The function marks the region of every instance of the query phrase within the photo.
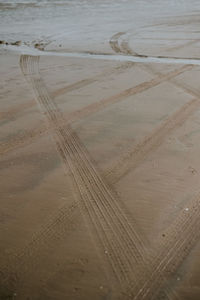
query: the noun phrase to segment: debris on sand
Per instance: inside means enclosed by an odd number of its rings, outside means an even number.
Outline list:
[[[43,51],[45,47],[46,44],[41,42],[35,42],[37,41],[31,42],[23,42],[19,40],[10,42],[2,40],[0,40],[0,45],[5,45],[20,46],[23,44],[29,47],[31,46],[35,48]]]
[[[43,43],[35,43],[34,46],[36,48],[43,51],[45,46]]]
[[[11,42],[7,42],[3,40],[0,40],[0,44],[3,45],[8,45],[19,46],[23,43],[22,42],[18,40],[18,41]]]
[[[15,41],[17,42],[12,42],[11,45],[19,46],[23,43],[20,41]]]

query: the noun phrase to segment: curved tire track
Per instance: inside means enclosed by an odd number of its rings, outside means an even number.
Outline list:
[[[110,218],[114,216],[113,220],[117,220],[115,215],[116,211],[115,206],[107,213],[107,219],[103,222],[100,220],[96,220],[97,218],[101,219],[105,218],[104,212],[107,207],[108,201],[107,196],[114,204],[112,194],[106,184],[104,184],[100,194],[99,190],[99,181],[102,185],[102,178],[93,174],[95,170],[94,165],[91,161],[85,148],[81,144],[78,138],[69,126],[64,127],[60,125],[60,120],[63,119],[61,114],[50,98],[39,74],[37,68],[38,68],[36,58],[27,59],[24,55],[22,58],[22,69],[29,72],[25,74],[28,77],[35,90],[39,102],[42,110],[47,118],[49,123],[52,123],[53,130],[58,149],[65,163],[69,165],[73,176],[81,195],[85,197],[83,204],[78,203],[82,209],[83,214],[88,221],[92,223],[100,238],[114,271],[120,272],[117,277],[122,285],[130,284],[133,278],[133,271],[129,267],[133,266],[132,261],[130,261],[130,256],[133,261],[143,261],[144,259],[140,252],[138,253],[137,249],[133,251],[131,241],[130,242],[126,240],[126,244],[124,244],[124,231],[120,231],[120,239],[115,230],[119,228],[119,223],[115,225],[109,222]],[[128,255],[123,255],[120,249],[124,249],[128,245]],[[95,208],[93,203],[95,198],[101,202],[100,207],[97,203]],[[111,237],[105,237],[105,231],[112,231]],[[89,171],[92,172],[93,177],[84,179]],[[115,249],[114,254],[107,250],[108,248],[112,250]],[[129,265],[125,264],[123,264],[124,261],[128,261]],[[90,189],[91,187],[95,189],[92,192]],[[123,240],[121,240],[121,236],[123,236]],[[127,229],[122,229],[126,232]],[[101,200],[101,193],[103,195]],[[77,169],[81,166],[80,170]],[[134,273],[138,273],[135,270]]]
[[[114,196],[112,191],[97,171],[94,164],[91,160],[87,151],[75,133],[69,125],[61,126],[60,122],[64,121],[61,113],[49,95],[39,73],[39,68],[38,64],[39,58],[26,55],[21,55],[20,64],[23,72],[32,86],[35,92],[38,104],[46,119],[48,124],[52,125],[52,130],[59,154],[62,158],[64,164],[70,172],[80,196],[78,199],[78,204],[84,218],[91,228],[95,240],[97,235],[104,257],[103,261],[107,260],[121,286],[124,287],[137,280],[135,276],[135,269],[140,267],[140,263],[143,259],[145,250],[141,241],[136,232],[127,219]],[[29,254],[32,250],[29,244],[24,250],[22,256],[18,255],[19,266],[15,268],[18,277],[18,270],[21,266],[23,260],[21,256],[30,258]],[[46,234],[42,232],[36,243],[40,243],[42,236]],[[50,224],[50,231],[53,230],[54,225]],[[27,259],[24,260],[25,267],[29,268],[26,264]],[[63,216],[66,216],[64,211]]]
[[[95,229],[100,239],[104,249],[108,254],[112,266],[121,282],[125,280],[132,280],[133,274],[130,277],[131,269],[131,264],[130,257],[140,261],[143,255],[137,247],[141,244],[140,240],[120,208],[110,189],[98,173],[87,152],[83,145],[75,133],[69,125],[60,127],[60,122],[63,118],[61,113],[53,101],[49,96],[45,86],[39,74],[38,58],[27,56],[21,56],[21,67],[25,74],[30,80],[37,96],[38,101],[42,111],[45,115],[49,123],[55,125],[54,136],[58,150],[67,168],[70,168],[74,181],[80,193],[81,197],[79,204],[85,218]],[[124,254],[124,246],[128,250]]]
[[[118,181],[121,177],[127,173],[132,169],[137,167],[145,158],[150,152],[155,150],[175,128],[183,124],[183,123],[200,105],[200,101],[197,99],[192,99],[171,116],[160,126],[154,130],[151,134],[147,136],[140,142],[136,146],[132,147],[124,154],[113,164],[108,169],[105,174],[109,182],[114,183]],[[146,65],[145,64],[144,69],[150,73],[156,75],[160,78],[164,77],[166,81],[170,81],[176,86],[183,89],[187,93],[196,97],[199,97],[198,93],[192,92],[190,88],[183,87],[178,83],[172,81],[175,77],[181,74],[182,72],[191,70],[194,66],[189,66],[185,69],[180,68],[176,70],[163,75],[163,74],[155,72],[150,66]],[[129,46],[129,39],[124,39],[120,46],[118,41],[115,42],[118,44],[118,52],[132,55],[135,55],[135,52]],[[116,33],[116,39],[118,36]],[[171,77],[169,73],[171,73]],[[142,84],[140,87],[142,88]]]
[[[95,166],[91,160],[87,151],[75,133],[69,125],[61,127],[59,121],[62,117],[61,113],[50,98],[41,77],[38,72],[38,60],[34,57],[26,56],[22,56],[21,64],[22,70],[30,72],[28,76],[36,93],[39,104],[49,123],[55,123],[54,137],[57,145],[58,150],[67,168],[69,167],[75,183],[80,193],[81,198],[78,199],[79,206],[85,219],[92,227],[92,231],[96,232],[99,238],[102,248],[106,255],[115,275],[118,279],[123,290],[127,286],[131,286],[134,281],[133,291],[137,298],[137,287],[139,284],[139,293],[141,293],[141,277],[138,282],[138,274],[143,274],[141,267],[153,276],[150,269],[146,267],[146,261],[144,257],[143,248],[140,240],[137,234],[131,226],[116,200],[110,188],[104,181],[95,168]],[[156,274],[159,278],[160,282],[165,282],[164,271],[160,268]],[[174,236],[177,240],[177,227],[175,226],[174,234],[169,240],[169,248],[174,244]],[[163,252],[162,255],[158,257],[158,261],[152,260],[153,267],[157,266],[157,262],[163,258]],[[149,294],[150,285],[147,289]],[[152,294],[155,295],[155,288]],[[126,248],[126,253],[123,252]],[[160,285],[157,290],[162,286]]]
[[[115,53],[121,53],[121,49],[119,45],[119,38],[125,34],[127,33],[125,32],[119,32],[115,34],[110,38],[109,43],[112,49]]]

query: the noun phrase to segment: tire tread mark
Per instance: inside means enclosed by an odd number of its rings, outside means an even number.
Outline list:
[[[44,222],[40,228],[31,238],[28,244],[22,249],[21,248],[18,252],[16,248],[15,254],[10,257],[8,261],[7,259],[4,264],[1,268],[1,272],[0,277],[1,281],[1,285],[9,285],[13,278],[17,281],[23,281],[23,277],[24,278],[35,269],[37,269],[40,262],[38,256],[41,251],[46,251],[50,247],[56,244],[59,240],[63,238],[65,234],[76,227],[75,221],[75,215],[78,211],[77,208],[77,204],[75,201],[71,206],[65,205],[59,208],[56,214],[50,216],[47,221]]]
[[[193,99],[188,102],[177,111],[173,115],[168,117],[166,121],[157,128],[149,135],[148,135],[140,142],[136,146],[132,147],[125,153],[106,171],[105,175],[108,181],[113,184],[117,182],[121,177],[125,175],[130,171],[137,167],[151,152],[156,150],[173,130],[182,125],[188,117],[194,113],[196,109],[198,109],[200,105],[199,99]]]
[[[63,116],[49,95],[39,73],[38,58],[26,55],[23,55],[20,62],[22,70],[25,75],[31,83],[36,95],[37,100],[41,110],[45,116],[48,122],[54,126],[53,133],[57,146],[58,151],[60,154],[66,167],[70,169],[73,178],[81,197],[78,202],[82,213],[87,223],[91,224],[97,233],[103,249],[107,255],[111,266],[121,285],[128,284],[134,280],[134,273],[133,269],[140,265],[140,261],[143,261],[143,250],[141,246],[141,242],[137,234],[130,224],[116,200],[110,188],[104,181],[102,177],[98,173],[85,148],[75,133],[71,128],[70,125],[60,126],[60,120],[63,120]]]
[[[141,282],[143,281],[144,286],[142,288],[142,283],[139,284],[138,289],[134,290],[133,286],[129,289],[128,294],[131,294],[131,298],[140,300],[141,299],[157,299],[162,286],[167,287],[166,279],[169,275],[169,272],[176,269],[181,262],[188,253],[192,247],[199,238],[198,234],[193,240],[194,244],[192,246],[192,241],[189,241],[191,247],[185,248],[189,251],[185,251],[185,256],[181,252],[182,256],[177,252],[171,264],[168,265],[168,274],[165,270],[165,266],[163,269],[159,268],[156,273],[155,270],[162,260],[165,260],[165,257],[171,249],[174,244],[177,240],[177,238],[180,243],[179,234],[180,232],[184,233],[183,227],[186,222],[186,218],[184,218],[185,211],[183,210],[175,220],[168,230],[168,251],[166,248],[166,241],[163,242],[159,250],[161,254],[159,257],[157,250],[157,245],[155,248],[156,257],[150,258],[151,262],[151,266],[145,269],[145,267],[142,275]],[[154,138],[152,137],[156,136],[154,145],[158,142],[162,142],[162,138],[160,141],[159,134],[164,130],[166,125],[169,125],[172,120],[172,127],[168,126],[168,129],[166,133],[171,131],[177,126],[175,121],[182,123],[187,116],[194,112],[195,108],[198,108],[199,104],[197,99],[195,99],[187,103],[177,112],[171,117],[155,132],[150,135],[150,145]],[[120,51],[129,55],[138,55],[129,46],[129,41],[124,39],[121,44],[122,50]],[[180,83],[175,82],[169,79],[175,86],[182,88],[186,92],[196,97],[200,97],[199,96],[198,92],[192,91],[190,87],[182,87]],[[168,299],[178,299],[177,294],[173,291],[166,290],[163,295]],[[195,211],[197,211],[199,206],[197,201],[196,208],[194,204],[195,200],[191,202],[191,207],[194,211],[190,214],[193,216]],[[145,70],[149,71],[155,75],[162,75],[157,73],[149,66],[144,66]],[[130,152],[132,153],[136,150],[139,145],[134,148],[134,150]],[[146,144],[146,141],[148,141],[148,136],[147,138],[142,143]],[[189,230],[189,237],[187,237],[192,239]],[[187,245],[188,240],[186,239],[185,245]],[[157,287],[155,288],[154,284],[157,284]],[[131,155],[126,156],[127,159]],[[120,168],[120,164],[116,168]],[[193,230],[195,233],[195,226]],[[152,279],[153,276],[157,277]],[[156,281],[156,280],[158,280],[158,285]],[[156,141],[157,137],[159,139]]]
[[[175,220],[169,227],[165,233],[166,240],[162,242],[159,240],[158,244],[155,245],[156,253],[157,254],[151,262],[151,272],[143,272],[140,276],[141,280],[140,285],[131,289],[132,294],[134,300],[138,299],[151,299],[155,298],[158,292],[165,283],[167,278],[169,278],[171,274],[173,274],[189,253],[199,239],[200,237],[200,194],[195,197],[187,203],[187,211],[184,207]]]
[[[145,82],[133,87],[127,89],[113,96],[100,100],[99,102],[93,103],[81,109],[71,113],[67,114],[66,113],[66,117],[69,123],[74,122],[80,119],[88,116],[93,113],[95,113],[105,108],[109,105],[117,102],[126,100],[127,96],[132,96],[138,94],[158,85],[163,82],[173,78],[192,68],[192,66],[188,65],[172,71],[166,74],[159,75],[153,79]],[[49,127],[51,129],[55,124],[50,124],[45,128],[36,128],[32,131],[19,138],[10,141],[1,145],[0,148],[0,154],[4,154],[12,150],[27,144],[39,136],[41,136],[47,132]]]
[[[115,53],[120,53],[121,51],[120,46],[119,48],[119,43],[118,41],[121,36],[127,33],[124,32],[119,32],[115,34],[110,38],[109,43],[111,47]]]
[[[78,89],[80,89],[93,83],[102,78],[105,78],[105,76],[113,75],[114,73],[118,74],[129,68],[133,67],[134,63],[127,62],[121,64],[117,67],[112,68],[111,70],[107,70],[93,77],[86,78],[76,82],[60,88],[52,92],[52,97],[55,97],[63,95]],[[7,111],[3,112],[0,113],[0,120],[6,120],[9,118],[15,118],[17,113],[20,113],[25,110],[31,108],[35,106],[35,100],[33,99],[28,102],[25,102],[20,104],[13,107]]]

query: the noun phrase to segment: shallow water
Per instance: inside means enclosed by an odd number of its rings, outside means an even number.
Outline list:
[[[176,18],[181,17],[180,22],[184,22],[183,17],[186,18],[191,15],[197,15],[200,10],[200,2],[195,0],[192,3],[184,0],[174,1],[157,1],[138,0],[134,1],[128,0],[119,0],[115,1],[99,0],[92,1],[86,0],[67,0],[63,1],[47,0],[22,1],[18,0],[4,0],[0,2],[0,39],[8,42],[12,42],[18,40],[31,44],[37,42],[51,43],[49,47],[57,50],[66,49],[71,51],[82,50],[100,50],[107,47],[108,41],[112,34],[121,31],[129,32],[132,35],[136,30],[137,34],[153,30],[155,38],[163,34],[163,29],[157,31],[153,28],[148,26],[162,23],[166,24],[170,19],[169,18],[176,16]],[[192,27],[188,32],[184,31],[184,39],[191,38]],[[173,34],[168,35],[168,41],[173,38]],[[174,30],[174,28],[167,27],[168,32]]]

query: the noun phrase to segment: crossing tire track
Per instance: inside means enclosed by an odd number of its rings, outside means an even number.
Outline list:
[[[95,76],[86,78],[76,82],[60,88],[52,92],[52,97],[57,97],[63,95],[64,95],[75,90],[83,88],[91,84],[96,82],[101,79],[114,74],[119,74],[127,69],[128,69],[134,66],[134,63],[128,62],[124,63],[122,63],[118,66],[105,71]],[[9,121],[9,118],[15,118],[18,113],[20,113],[25,110],[31,108],[35,106],[35,99],[30,100],[30,101],[19,104],[4,112],[1,112],[0,116],[0,120],[5,120]]]
[[[187,65],[172,71],[165,74],[160,75],[150,80],[137,85],[137,86],[132,87],[125,90],[121,92],[116,95],[100,100],[99,102],[93,103],[87,106],[68,115],[68,121],[73,122],[87,116],[91,114],[99,111],[102,110],[109,105],[115,103],[122,101],[125,101],[127,97],[135,95],[143,92],[147,90],[160,84],[161,83],[173,78],[192,68],[192,66],[188,65]]]
[[[190,116],[200,107],[200,99],[193,99],[188,102],[172,115],[168,117],[166,121],[157,128],[149,135],[148,135],[140,142],[134,147],[132,147],[121,156],[105,173],[106,178],[110,183],[114,184],[130,171],[131,171],[139,165],[141,164],[151,152],[156,150],[159,147],[169,134],[173,132],[176,128],[181,126],[188,118]]]
[[[117,94],[107,98],[102,99],[99,101],[91,104],[81,109],[71,113],[66,113],[65,118],[69,123],[74,122],[92,114],[102,110],[107,107],[107,106],[121,101],[125,101],[127,97],[135,95],[143,92],[147,90],[160,84],[161,83],[176,77],[186,71],[192,69],[192,66],[188,65],[172,71],[165,74],[160,74],[153,79],[149,81],[144,82],[133,87],[127,89]],[[47,132],[49,128],[54,127],[54,124],[48,124],[48,128],[42,127],[44,128],[36,128],[31,131],[29,131],[30,135],[27,132],[24,136],[20,136],[20,138],[14,139],[0,146],[0,154],[4,154],[12,150],[28,144],[33,140],[34,141],[37,137],[43,135]],[[62,122],[63,118],[59,121]],[[38,131],[38,135],[37,134]]]
[[[104,249],[107,253],[108,258],[114,272],[120,283],[123,287],[133,283],[137,285],[138,282],[134,275],[139,274],[140,267],[145,265],[144,258],[144,254],[138,250],[138,244],[142,247],[141,242],[138,238],[137,234],[132,229],[116,201],[112,196],[112,192],[97,172],[93,163],[91,160],[87,151],[81,143],[77,135],[72,130],[70,126],[60,127],[58,120],[63,117],[60,112],[49,97],[41,78],[33,79],[33,86],[38,93],[41,107],[45,111],[48,122],[55,122],[55,139],[57,144],[58,150],[64,161],[69,167],[82,197],[81,201],[79,205],[85,218],[93,227],[97,233]],[[126,248],[126,252],[124,255],[124,248]]]
[[[157,299],[162,289],[167,287],[167,279],[176,271],[178,267],[189,253],[200,237],[199,228],[200,230],[200,197],[198,194],[198,197],[190,201],[187,205],[187,213],[184,208],[165,233],[166,239],[158,240],[153,252],[154,253],[154,257],[145,258],[150,262],[147,267],[143,264],[143,272],[139,275],[138,273],[139,284],[135,284],[128,287],[127,292],[128,298],[141,300],[142,299]],[[118,165],[118,166],[113,169],[118,170],[124,166],[124,159],[127,160],[135,154],[135,168],[137,165],[137,161],[141,162],[148,153],[156,149],[166,136],[178,126],[180,126],[185,120],[190,115],[199,107],[199,99],[193,99],[187,103],[178,111],[170,117],[166,122],[162,124],[160,128],[155,130],[150,136],[144,139],[141,143],[136,146],[134,150],[125,155]],[[122,47],[124,47],[123,51],[126,51],[126,54],[134,54],[129,47],[128,43],[123,42]],[[164,294],[168,298],[177,298],[177,296],[165,290]],[[196,92],[191,91],[191,89],[186,87],[184,90],[194,96],[198,96]],[[144,151],[140,158],[138,153]],[[176,86],[180,87],[180,84],[175,82]],[[119,177],[120,177],[125,173],[122,172]],[[148,69],[148,66],[144,67]]]
[[[71,175],[79,193],[78,201],[79,207],[87,223],[92,226],[91,231],[97,233],[104,255],[104,260],[108,261],[113,271],[121,286],[130,285],[130,283],[137,280],[135,277],[135,270],[140,267],[140,263],[143,259],[145,250],[142,243],[135,230],[131,225],[114,196],[112,191],[97,171],[94,164],[91,160],[87,151],[75,133],[69,125],[64,126],[60,126],[60,122],[63,118],[61,113],[49,95],[39,73],[39,69],[38,62],[39,58],[26,55],[21,55],[20,63],[23,73],[31,84],[36,94],[37,101],[41,110],[45,116],[48,123],[53,125],[53,134],[58,150],[67,169],[71,171]],[[26,255],[31,251],[30,247],[24,250]]]
[[[151,268],[149,273],[149,270],[144,270],[140,276],[141,280],[139,285],[137,287],[135,286],[131,289],[132,299],[155,299],[156,296],[161,288],[166,284],[166,280],[174,273],[190,252],[191,250],[199,240],[200,236],[200,195],[199,195],[188,202],[187,205],[187,209],[182,209],[178,216],[165,232],[165,238],[163,242],[159,240],[155,247],[155,251],[156,255],[152,260],[150,264]]]
[[[57,127],[56,133],[59,134],[59,138],[64,140],[60,143],[59,139],[57,142],[60,148],[59,149],[64,158],[68,160],[69,164],[71,164],[71,168],[75,170],[73,175],[79,176],[75,180],[79,179],[82,183],[83,178],[87,178],[90,171],[93,178],[91,178],[86,184],[87,187],[87,184],[91,185],[92,181],[100,191],[100,196],[102,193],[102,198],[107,197],[111,197],[110,192],[107,187],[103,183],[103,190],[100,184],[102,184],[102,180],[95,174],[95,170],[88,158],[86,150],[82,146],[79,141],[77,136],[72,132],[69,126],[65,129]],[[60,112],[58,110],[52,103],[54,102],[46,101],[45,105],[45,109],[47,110],[50,123],[51,122],[57,122],[58,119],[61,118]],[[35,87],[38,92],[41,87],[40,96],[41,96],[43,91],[43,96],[46,91],[42,90],[41,85],[40,87],[41,80],[39,82],[37,79],[36,83],[40,85]],[[69,159],[70,154],[74,164],[78,161],[78,165],[74,167]],[[78,169],[83,171],[83,174],[76,173]],[[68,150],[67,156],[64,147],[68,146]],[[68,145],[68,139],[71,138],[71,143]],[[80,190],[84,182],[82,184],[78,185]],[[88,163],[88,167],[84,162],[85,159]],[[93,193],[92,197],[96,197],[95,193]],[[89,196],[91,197],[91,193],[92,189],[91,188]],[[73,146],[72,150],[69,146]],[[116,213],[111,210],[111,213]],[[66,135],[68,129],[69,133]],[[44,100],[50,100],[48,99],[41,99]],[[74,153],[76,154],[74,158]],[[105,207],[108,209],[108,206]],[[123,224],[120,225],[124,226]],[[59,122],[58,125],[59,127]]]
[[[150,135],[146,137],[134,147],[132,147],[125,153],[105,172],[105,175],[110,183],[116,183],[119,179],[133,168],[137,167],[139,163],[143,161],[148,153],[156,149],[174,129],[182,124],[195,110],[195,108],[199,108],[199,103],[198,99],[193,99],[187,103],[178,111],[166,120],[160,127],[155,129]],[[118,38],[118,33],[114,35],[119,48],[118,51],[125,54],[130,55],[138,55],[135,51],[130,48],[129,44],[129,40],[126,33],[122,33],[125,37],[120,45],[118,39],[121,36],[119,32],[119,36]],[[180,83],[176,81],[176,76],[167,76],[166,81],[170,81],[174,85],[182,89],[187,93],[195,97],[195,98],[199,98],[199,93],[194,91],[189,87],[185,86],[183,87]],[[145,65],[142,67],[151,74],[157,75],[158,77],[168,75],[157,72],[149,65]],[[194,66],[188,66],[183,72],[191,70]],[[163,133],[163,136],[159,135]],[[182,74],[182,69],[180,71]]]

